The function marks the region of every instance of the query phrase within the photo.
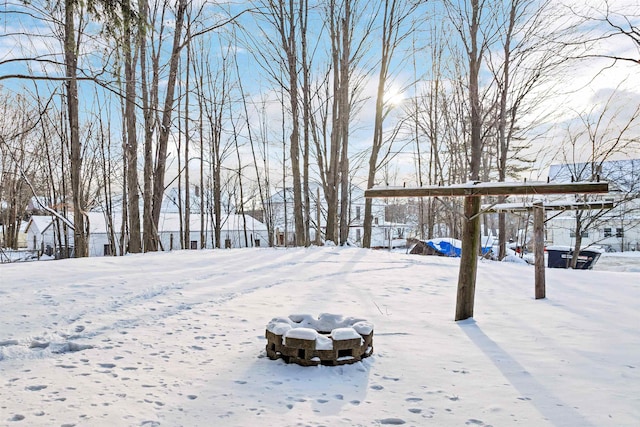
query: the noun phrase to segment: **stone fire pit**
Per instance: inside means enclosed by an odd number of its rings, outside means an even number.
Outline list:
[[[357,362],[373,353],[373,324],[363,319],[324,313],[316,319],[309,315],[305,314],[274,318],[268,324],[266,330],[267,343],[266,348],[267,356],[273,360],[281,358],[287,363],[296,363],[303,366],[327,365],[331,366],[348,364]]]

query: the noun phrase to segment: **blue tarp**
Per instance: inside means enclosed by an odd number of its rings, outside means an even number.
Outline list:
[[[453,257],[461,257],[461,241],[456,239],[447,238],[445,239],[432,239],[425,242],[425,243],[436,251],[446,256]],[[482,248],[482,254],[485,255],[493,248],[491,246],[487,246]]]

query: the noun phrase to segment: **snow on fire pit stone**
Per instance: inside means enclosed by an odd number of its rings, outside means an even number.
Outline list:
[[[317,318],[307,314],[293,314],[286,317],[275,317],[267,324],[266,333],[267,343],[266,348],[267,356],[273,360],[281,358],[287,363],[296,363],[303,366],[329,365],[330,366],[347,364],[357,362],[373,353],[373,324],[363,319],[332,314],[324,313]]]

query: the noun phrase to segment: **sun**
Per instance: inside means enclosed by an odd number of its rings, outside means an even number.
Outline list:
[[[403,102],[405,98],[404,93],[396,87],[392,86],[386,92],[384,98],[384,102],[388,107],[393,108],[400,106]]]

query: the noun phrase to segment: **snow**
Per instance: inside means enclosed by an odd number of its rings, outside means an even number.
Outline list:
[[[358,334],[363,335],[369,335],[373,330],[373,326],[374,325],[369,322],[363,321],[359,321],[353,325],[353,328]]]
[[[338,247],[313,248],[205,250],[0,265],[0,425],[17,426],[249,426],[371,426],[375,425],[446,426],[638,426],[640,415],[640,254],[604,254],[593,270],[546,269],[547,299],[534,300],[534,268],[526,264],[480,260],[477,279],[474,318],[458,322],[453,321],[460,259]],[[265,330],[274,318],[288,319],[294,313],[306,313],[311,320],[325,312],[374,324],[373,355],[353,365],[305,367],[265,357]]]
[[[315,341],[318,336],[318,332],[315,329],[299,327],[301,328],[296,328],[288,330],[285,335],[285,344],[286,342],[286,338],[292,338],[304,340]]]
[[[331,333],[331,337],[336,341],[348,340],[353,339],[362,339],[360,335],[351,327],[346,328],[338,328],[334,329]]]
[[[330,338],[326,336],[322,335],[318,335],[316,338],[316,342],[315,346],[316,350],[332,350],[333,348],[333,340]],[[313,358],[312,360],[320,361],[320,359],[318,358]]]

